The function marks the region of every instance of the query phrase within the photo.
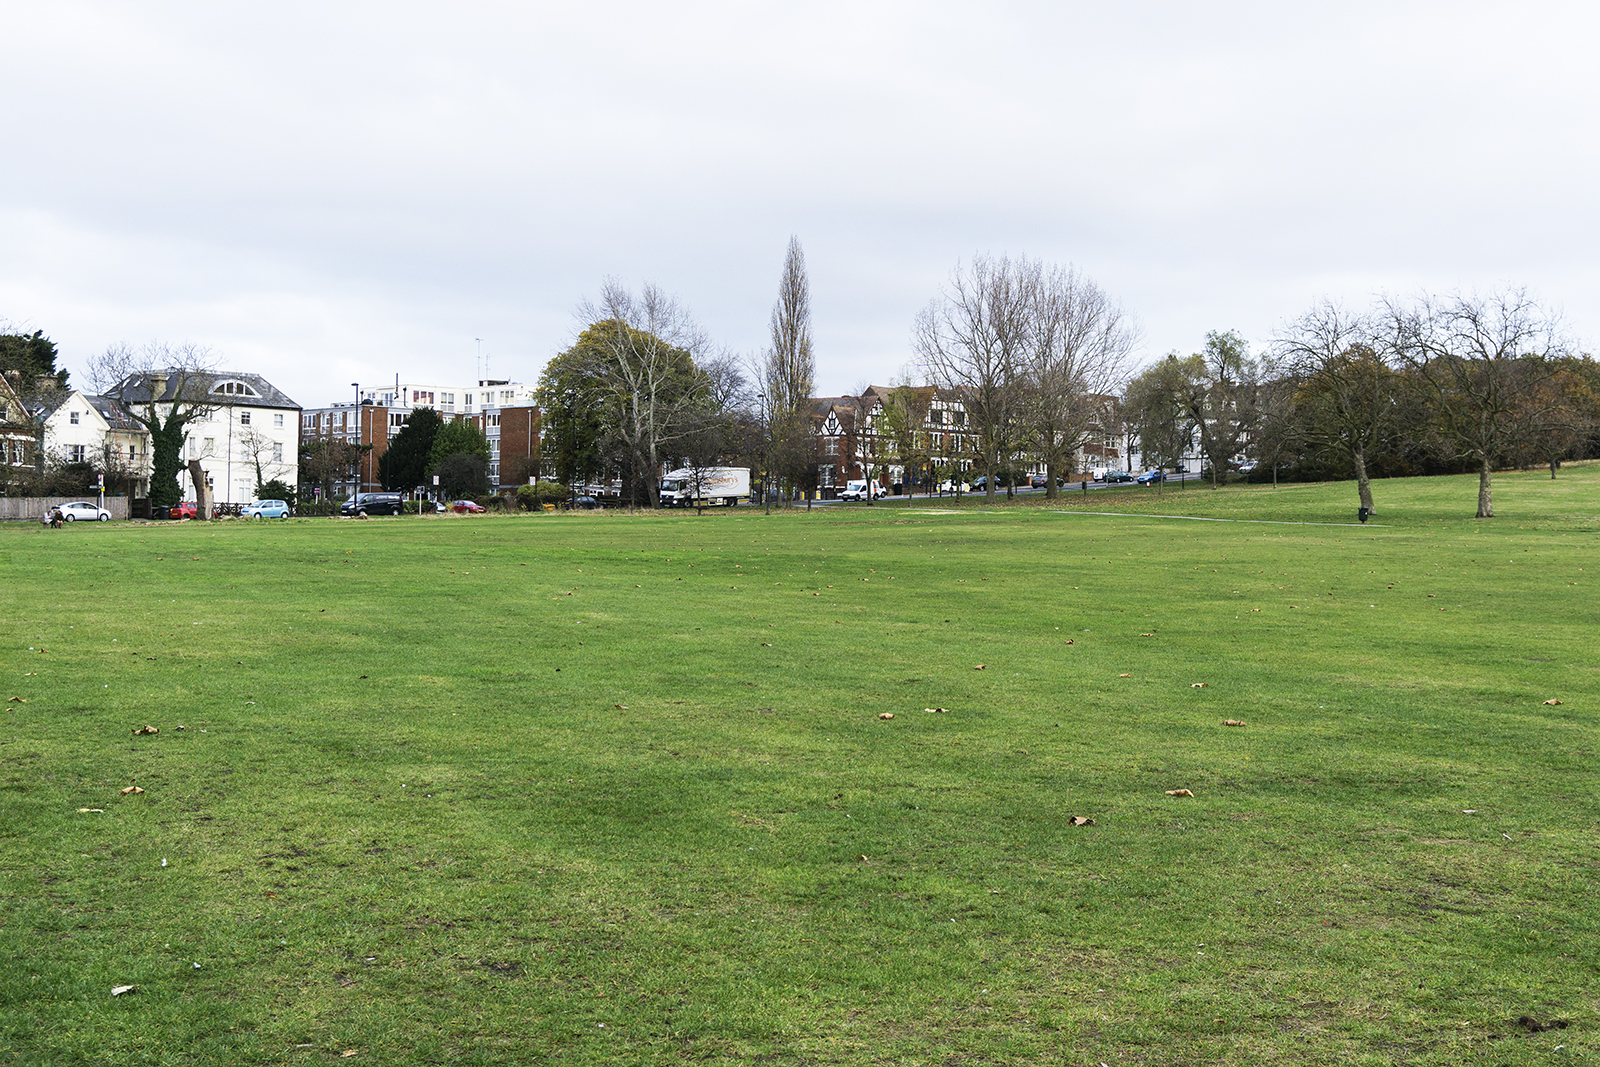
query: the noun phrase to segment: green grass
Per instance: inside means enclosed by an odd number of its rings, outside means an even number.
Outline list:
[[[1053,503],[858,506],[787,514],[546,515],[0,529],[10,620],[0,732],[0,1064],[167,1064],[390,1063],[1212,1064],[1597,1063],[1600,831],[1595,604],[1600,466],[1496,477],[1496,520],[1474,521],[1475,478],[1379,482],[1377,519],[1357,527],[1351,485],[1102,491]],[[1530,1034],[1521,1015],[1571,1026]]]

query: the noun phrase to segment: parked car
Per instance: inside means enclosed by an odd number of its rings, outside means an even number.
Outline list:
[[[450,510],[458,514],[473,514],[484,513],[487,509],[472,500],[454,500],[449,506]]]
[[[570,498],[561,505],[564,509],[593,510],[601,508],[599,500],[593,496],[585,494]]]
[[[847,486],[839,495],[839,500],[850,501],[859,501],[867,499],[869,491],[873,499],[879,499],[884,495],[885,491],[884,487],[875,481],[870,481],[863,479],[847,480]]]
[[[290,509],[286,502],[281,500],[261,500],[248,503],[241,510],[241,517],[262,519],[269,518],[287,519],[290,513]]]
[[[72,502],[58,505],[63,521],[108,521],[110,517],[110,512],[89,502]],[[49,521],[48,512],[45,521]]]
[[[1033,475],[1030,480],[1030,488],[1048,488],[1049,480],[1047,475]]]
[[[1107,483],[1120,483],[1131,482],[1135,480],[1135,476],[1129,472],[1122,470],[1112,469],[1105,472],[1102,480]]]
[[[198,515],[197,505],[192,502],[183,502],[173,506],[169,510],[169,519],[196,519]]]
[[[365,493],[343,503],[340,508],[340,514],[345,516],[370,515],[400,515],[404,505],[403,497],[397,493]]]
[[[1153,469],[1140,474],[1135,480],[1137,484],[1146,485],[1167,480],[1167,475],[1163,470],[1157,469]]]

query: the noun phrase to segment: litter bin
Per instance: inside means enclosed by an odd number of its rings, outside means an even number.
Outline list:
[[[153,509],[153,518],[156,520],[166,520],[170,519],[170,507],[158,506]]]
[[[1366,523],[1371,513],[1371,509],[1364,505],[1361,505],[1358,510],[1358,518],[1361,523]]]

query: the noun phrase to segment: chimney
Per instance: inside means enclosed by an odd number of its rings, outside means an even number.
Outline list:
[[[151,402],[160,400],[165,391],[168,379],[166,372],[155,372],[150,375]]]

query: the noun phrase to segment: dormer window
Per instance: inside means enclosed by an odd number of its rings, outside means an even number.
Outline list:
[[[212,393],[237,396],[255,397],[259,395],[253,388],[243,381],[233,380],[225,380],[215,384],[212,389]]]

